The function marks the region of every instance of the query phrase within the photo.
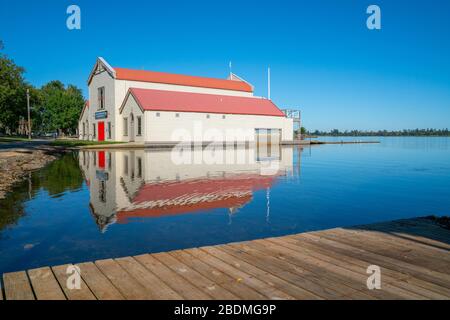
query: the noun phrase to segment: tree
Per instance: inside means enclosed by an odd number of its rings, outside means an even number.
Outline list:
[[[80,89],[72,85],[68,85],[66,89],[62,82],[58,81],[52,81],[41,87],[41,96],[42,102],[37,111],[41,120],[42,128],[45,131],[58,131],[59,134],[70,134],[75,133],[78,124],[78,120],[84,104],[84,99]]]
[[[25,69],[16,65],[13,60],[9,59],[5,54],[0,54],[0,125],[3,132],[12,132],[17,128],[20,117],[26,115],[26,90],[28,86],[25,82],[23,75]]]

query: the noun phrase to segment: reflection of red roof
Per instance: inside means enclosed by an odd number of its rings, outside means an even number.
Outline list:
[[[121,211],[117,213],[117,223],[127,223],[128,218],[147,217],[157,217],[189,213],[196,212],[200,212],[220,208],[237,208],[241,207],[250,201],[252,196],[249,194],[238,197],[232,197],[225,199],[217,200],[206,202],[200,202],[195,204],[177,205],[170,205],[161,207],[142,209],[137,209],[129,211]]]
[[[125,210],[118,212],[117,217],[118,222],[126,222],[127,218],[132,217],[153,217],[209,210],[219,208],[234,208],[243,206],[251,200],[253,191],[270,187],[276,178],[276,176],[263,176],[255,174],[245,174],[227,177],[179,181],[180,182],[170,182],[152,183],[144,185],[138,192],[132,201],[133,206],[142,207],[137,209],[127,211]]]
[[[199,87],[221,89],[239,91],[252,92],[253,90],[249,84],[243,81],[213,78],[175,74],[141,70],[134,70],[122,68],[114,68],[117,79],[124,80],[147,82],[170,84],[179,85]]]
[[[245,97],[221,95],[173,91],[146,89],[130,88],[129,92],[135,99],[142,110],[159,111],[188,112],[214,113],[227,114],[261,115],[266,116],[276,116],[285,117],[284,113],[270,100],[256,97]],[[123,103],[121,110],[125,107]],[[124,103],[126,102],[127,98],[125,98]]]

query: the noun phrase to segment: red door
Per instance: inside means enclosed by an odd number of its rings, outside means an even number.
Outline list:
[[[105,139],[105,127],[104,122],[98,122],[98,141],[104,141]]]

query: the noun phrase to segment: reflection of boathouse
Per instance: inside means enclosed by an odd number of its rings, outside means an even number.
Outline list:
[[[80,151],[80,163],[90,190],[90,207],[99,227],[103,232],[108,225],[116,222],[126,223],[129,218],[144,217],[156,217],[188,213],[194,213],[217,209],[227,209],[229,214],[233,214],[252,200],[254,191],[269,190],[279,176],[292,174],[293,151],[291,147],[277,146],[265,148],[235,148],[223,150],[195,149],[188,149],[189,156],[184,153],[183,158],[188,161],[179,163],[174,157],[174,151],[166,150],[162,151],[140,149],[136,150],[104,151]]]

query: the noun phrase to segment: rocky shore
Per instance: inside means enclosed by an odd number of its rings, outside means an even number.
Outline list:
[[[0,199],[3,199],[6,195],[8,191],[10,191],[13,185],[21,180],[30,172],[41,168],[57,158],[61,154],[61,150],[47,146],[39,148],[31,149],[19,149],[4,151],[0,152]]]

